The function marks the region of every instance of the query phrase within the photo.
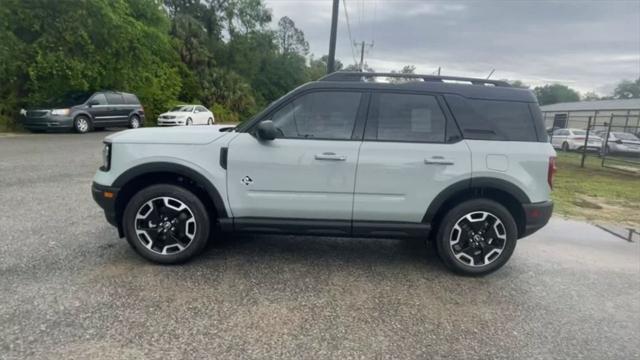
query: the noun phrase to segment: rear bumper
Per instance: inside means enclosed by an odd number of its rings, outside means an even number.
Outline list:
[[[106,220],[112,225],[118,227],[120,233],[121,232],[121,228],[117,218],[116,203],[116,199],[120,188],[106,186],[92,182],[92,194],[93,198],[98,205],[102,208],[105,214]]]
[[[522,205],[525,212],[525,231],[522,237],[529,236],[543,227],[547,224],[552,214],[553,210],[553,201],[548,201],[544,202]]]

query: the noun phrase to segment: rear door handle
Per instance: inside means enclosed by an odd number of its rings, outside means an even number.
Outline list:
[[[442,156],[433,156],[433,157],[426,159],[424,159],[424,163],[427,165],[454,165],[454,164],[453,160],[447,159]]]
[[[315,157],[316,160],[339,161],[344,161],[348,158],[347,157],[343,155],[338,155],[332,152],[325,152],[321,154],[316,154]]]

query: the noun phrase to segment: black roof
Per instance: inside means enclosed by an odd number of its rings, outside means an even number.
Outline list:
[[[317,81],[302,85],[298,90],[323,88],[332,89],[360,89],[401,90],[447,94],[453,94],[471,98],[494,100],[533,102],[538,101],[531,90],[510,86],[506,81],[462,77],[388,73],[344,72],[336,72],[325,76]],[[377,77],[392,77],[418,80],[398,83],[378,82],[372,81]]]

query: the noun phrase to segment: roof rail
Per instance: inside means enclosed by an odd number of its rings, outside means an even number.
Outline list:
[[[363,72],[354,72],[338,71],[327,75],[326,75],[319,79],[319,81],[365,81],[370,78],[380,77],[409,78],[421,79],[425,82],[443,82],[450,81],[467,82],[473,85],[488,85],[504,87],[511,87],[511,85],[505,81],[499,80],[494,80],[475,78],[448,76],[425,75],[415,74],[387,73]]]

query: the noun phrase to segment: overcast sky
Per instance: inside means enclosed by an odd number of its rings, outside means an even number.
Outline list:
[[[487,77],[492,68],[496,69],[493,79],[519,79],[532,85],[559,82],[583,92],[594,91],[602,95],[610,93],[618,80],[640,78],[640,1],[501,1],[341,0],[336,55],[344,64],[354,63],[344,9],[342,2],[346,2],[353,41],[374,41],[374,46],[365,53],[365,61],[377,71],[396,70],[407,64],[415,65],[419,73],[431,74],[441,65],[443,75]],[[274,23],[282,16],[289,16],[305,34],[314,55],[319,57],[328,52],[332,0],[264,0],[273,13]],[[359,49],[354,49],[355,57],[359,58]]]

